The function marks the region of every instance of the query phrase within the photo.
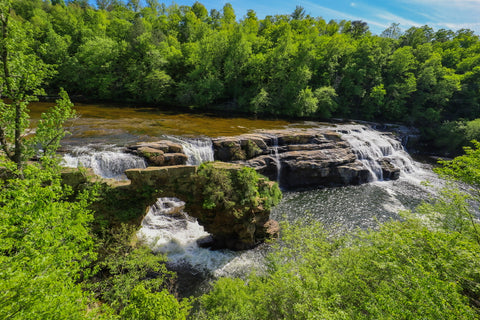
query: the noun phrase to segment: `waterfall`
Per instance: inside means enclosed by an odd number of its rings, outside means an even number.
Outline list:
[[[127,169],[138,168],[146,168],[146,163],[144,159],[135,155],[124,153],[122,148],[117,147],[110,145],[86,145],[88,146],[76,147],[73,148],[63,155],[62,165],[66,167],[84,167],[93,169],[94,173],[104,178],[111,178],[119,180],[123,180],[127,178],[124,173]]]
[[[277,136],[273,136],[272,138],[273,142],[273,146],[272,144],[274,155],[274,159],[277,170],[277,182],[280,187],[281,168],[281,164],[278,151],[278,138]]]
[[[141,224],[141,227],[137,234],[138,238],[145,242],[153,251],[166,254],[168,258],[169,263],[177,267],[184,266],[208,273],[222,267],[235,257],[236,253],[226,250],[220,250],[214,251],[204,248],[200,248],[197,244],[197,240],[209,235],[197,221],[186,213],[184,211],[185,202],[175,198],[159,198],[155,204],[150,207]]]
[[[214,161],[213,145],[211,139],[182,139],[175,137],[169,136],[168,139],[176,142],[181,144],[184,152],[188,158],[186,165],[199,165],[204,162]]]
[[[336,128],[336,131],[340,132],[342,136],[351,146],[359,161],[361,161],[370,172],[372,181],[383,180],[383,174],[379,160],[386,159],[401,170],[401,175],[408,175],[420,170],[415,164],[409,155],[404,149],[401,142],[396,139],[390,134],[385,134],[363,125],[343,125]]]

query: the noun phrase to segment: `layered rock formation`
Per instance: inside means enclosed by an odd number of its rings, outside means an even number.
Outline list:
[[[258,172],[278,182],[284,189],[291,189],[359,184],[367,182],[373,179],[371,169],[367,168],[365,161],[360,161],[349,143],[342,138],[342,134],[328,129],[305,129],[301,130],[290,129],[286,130],[267,131],[230,137],[213,138],[214,159],[225,162],[237,163],[254,168]],[[145,158],[148,163],[155,166],[184,165],[188,161],[181,144],[165,140],[149,143],[142,143],[129,147],[130,151]],[[385,180],[399,179],[400,169],[394,165],[388,157],[380,157],[375,159],[371,159],[382,172],[381,178]]]
[[[283,188],[299,188],[359,184],[368,182],[371,177],[370,171],[360,162],[349,144],[343,140],[339,133],[329,130],[311,130],[293,130],[271,131],[254,134],[249,134],[233,137],[222,137],[213,140],[215,158],[223,161],[239,163],[252,167],[260,173],[273,180],[277,180]],[[400,173],[399,169],[392,165],[388,159],[379,159],[378,163],[384,172],[384,179],[397,179]]]
[[[185,165],[188,159],[183,150],[183,147],[179,144],[172,142],[168,140],[162,140],[155,142],[142,142],[138,144],[131,146],[127,147],[128,151],[132,153],[138,155],[142,157],[146,160],[149,165],[156,166],[164,166],[181,165]]]
[[[184,166],[151,167],[144,169],[131,169],[126,171],[126,175],[131,181],[131,187],[140,190],[150,190],[152,203],[159,197],[176,197],[186,202],[186,211],[198,221],[212,236],[205,245],[216,248],[228,248],[234,250],[242,250],[251,248],[269,238],[275,237],[279,230],[277,222],[269,218],[270,208],[280,200],[281,194],[276,184],[264,178],[258,178],[255,173],[249,174],[248,169],[240,165],[216,162],[206,167]]]

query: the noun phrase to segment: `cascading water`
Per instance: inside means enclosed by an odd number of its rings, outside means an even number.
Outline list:
[[[127,179],[124,173],[127,169],[138,168],[146,168],[146,163],[143,158],[130,154],[124,153],[122,148],[117,147],[110,145],[86,145],[88,146],[76,147],[64,154],[62,161],[62,165],[66,167],[84,167],[93,169],[94,173],[104,178],[111,178],[119,180]]]
[[[258,265],[259,256],[255,254],[255,250],[243,252],[235,252],[228,250],[211,250],[197,246],[197,240],[209,235],[199,223],[184,211],[185,202],[175,198],[159,198],[154,205],[150,207],[142,222],[141,227],[137,234],[138,238],[150,247],[154,252],[167,254],[168,260],[168,265],[177,271],[187,270],[194,271],[196,277],[207,278],[231,275],[243,275],[255,265]]]
[[[382,168],[379,162],[383,159],[388,159],[388,161],[400,169],[401,175],[407,175],[420,170],[409,155],[403,148],[401,142],[392,137],[391,134],[382,134],[382,132],[374,130],[364,125],[341,125],[335,129],[341,133],[343,138],[351,145],[353,150],[357,157],[371,173],[371,181],[383,180],[383,175]]]
[[[281,164],[278,151],[278,138],[277,136],[273,136],[272,138],[273,142],[272,149],[273,147],[274,159],[277,170],[277,182],[280,186],[281,170]]]
[[[381,132],[364,125],[356,124],[348,125],[338,125],[332,129],[337,131],[351,146],[357,157],[371,172],[371,183],[334,188],[329,188],[285,193],[282,202],[272,210],[271,218],[292,221],[304,218],[307,212],[309,217],[320,221],[333,233],[343,233],[360,228],[364,229],[377,227],[379,223],[399,218],[399,210],[413,210],[423,201],[428,201],[435,193],[437,188],[442,186],[443,182],[433,173],[429,164],[424,164],[414,161],[404,149],[401,143],[390,133]],[[383,180],[382,170],[378,161],[386,158],[392,164],[400,169],[400,176],[398,180]],[[422,184],[426,180],[430,184]]]
[[[359,228],[374,228],[381,222],[391,219],[398,219],[398,210],[414,209],[420,202],[428,197],[428,193],[418,181],[433,178],[419,164],[414,162],[403,149],[401,143],[391,136],[362,125],[345,125],[331,128],[341,133],[343,138],[349,142],[360,160],[371,169],[374,182],[357,186],[311,190],[299,192],[285,192],[283,202],[272,210],[271,219],[294,221],[305,218],[307,212],[309,217],[320,220],[332,232],[345,232]],[[160,198],[155,205],[150,208],[137,235],[156,252],[166,253],[168,260],[168,265],[179,274],[179,281],[183,281],[181,286],[189,287],[181,293],[185,296],[201,292],[211,279],[223,276],[244,276],[254,268],[260,272],[265,269],[264,256],[267,251],[265,245],[242,252],[234,252],[227,250],[212,251],[198,246],[197,240],[208,235],[196,220],[183,211],[184,203],[176,198]],[[381,171],[376,168],[378,159],[387,158],[402,170],[400,179],[393,181],[382,181]],[[271,158],[275,158],[277,165],[277,178],[280,178],[278,141],[272,136]],[[210,143],[203,144],[209,153],[209,159],[213,159]],[[185,140],[171,139],[182,143],[185,147]]]
[[[188,158],[186,165],[199,165],[204,162],[214,161],[213,145],[211,139],[181,139],[174,137],[169,136],[168,139],[176,142],[181,144],[184,152]]]
[[[206,268],[213,262],[202,258],[201,250],[196,243],[197,239],[208,236],[203,227],[198,224],[196,220],[183,211],[185,204],[186,203],[176,198],[159,198],[155,204],[150,207],[141,224],[141,228],[138,233],[138,237],[146,243],[153,251],[168,254],[169,262],[174,265],[187,264],[195,267]]]

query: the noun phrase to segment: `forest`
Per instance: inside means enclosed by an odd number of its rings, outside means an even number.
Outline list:
[[[414,125],[422,131],[425,144],[445,153],[458,154],[464,144],[480,135],[479,124],[468,122],[480,117],[480,39],[472,30],[434,30],[427,25],[402,31],[395,22],[379,35],[373,35],[364,21],[326,21],[320,17],[310,17],[305,8],[297,6],[290,15],[267,16],[261,20],[252,9],[243,16],[237,16],[231,4],[227,3],[221,9],[208,11],[201,3],[195,2],[192,6],[166,5],[156,0],[149,0],[141,7],[138,1],[101,0],[95,8],[86,0],[63,1],[17,0],[13,2],[14,18],[29,45],[24,48],[37,56],[49,73],[45,88],[48,94],[55,94],[61,86],[75,99],[116,101],[140,105],[183,107],[198,110],[220,110],[263,116],[330,118],[337,117]]]
[[[86,0],[0,0],[0,319],[398,319],[478,319],[480,315],[480,227],[477,220],[480,185],[480,143],[468,141],[480,137],[480,39],[472,30],[434,30],[426,25],[402,31],[395,22],[380,35],[372,35],[365,21],[328,21],[308,15],[303,7],[296,7],[290,15],[259,17],[251,10],[243,17],[237,17],[231,4],[209,12],[199,1],[190,6],[167,5],[151,0],[142,8],[138,1],[98,0],[95,8]],[[92,182],[75,189],[63,183],[57,150],[65,134],[64,123],[75,116],[72,100],[111,101],[195,110],[240,112],[248,115],[321,119],[337,117],[408,124],[421,129],[424,143],[443,153],[464,154],[443,163],[435,172],[452,182],[434,198],[412,211],[401,212],[401,219],[385,223],[374,230],[358,230],[350,234],[332,236],[317,222],[306,220],[297,224],[284,223],[280,240],[272,245],[264,272],[253,273],[246,278],[221,278],[213,284],[210,291],[200,296],[180,299],[176,293],[175,274],[165,267],[166,256],[154,253],[131,237],[135,230],[128,223],[144,199],[122,195],[108,185]],[[54,97],[58,104],[41,117],[34,132],[29,131],[28,102]],[[461,181],[468,194],[457,189],[452,181]]]

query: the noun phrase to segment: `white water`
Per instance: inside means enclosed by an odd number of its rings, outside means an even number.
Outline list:
[[[240,253],[227,250],[211,250],[197,246],[197,240],[209,235],[197,222],[195,218],[193,218],[183,211],[185,203],[177,198],[158,198],[156,204],[150,207],[141,224],[141,227],[137,234],[138,238],[145,242],[154,252],[165,253],[168,258],[169,264],[178,268],[183,267],[188,269],[192,268],[206,276],[213,276],[217,277],[221,276],[230,275],[240,272],[245,272],[246,265],[249,271],[255,260],[252,256],[251,252]]]
[[[62,165],[66,167],[84,167],[93,169],[94,173],[104,178],[111,178],[119,180],[126,179],[125,172],[127,169],[138,168],[146,168],[146,163],[143,158],[130,154],[124,153],[122,148],[117,147],[110,145],[86,145],[88,146],[75,147],[63,156]]]
[[[404,149],[400,141],[394,138],[389,134],[385,134],[379,131],[377,131],[363,125],[342,125],[335,129],[342,134],[342,138],[346,140],[351,146],[358,159],[359,159],[371,173],[370,181],[379,181],[383,180],[383,176],[382,169],[378,161],[386,158],[395,166],[399,168],[401,176],[405,177],[421,170],[409,155]]]
[[[422,165],[413,161],[403,149],[401,143],[391,136],[362,125],[345,125],[336,128],[355,150],[357,156],[372,172],[372,183],[362,185],[285,193],[283,202],[272,211],[272,218],[280,220],[286,219],[292,221],[303,218],[306,214],[319,220],[332,232],[348,232],[357,228],[370,228],[390,219],[398,219],[398,210],[412,209],[431,194],[427,187],[421,185],[420,182],[434,177],[430,170],[422,168]],[[203,278],[208,279],[229,276],[243,277],[253,270],[261,271],[264,265],[263,260],[266,250],[261,246],[254,249],[241,252],[234,252],[227,250],[211,250],[197,246],[197,240],[209,235],[196,220],[183,211],[184,203],[177,198],[160,198],[155,205],[150,208],[137,235],[156,252],[166,253],[170,265],[180,270],[191,270],[193,279]],[[381,171],[377,167],[376,159],[386,158],[401,169],[400,179],[395,181],[382,181]],[[277,143],[273,143],[272,156],[279,162]],[[277,166],[277,177],[280,177],[280,166]],[[205,148],[211,150],[211,145]]]
[[[169,136],[168,139],[176,142],[181,144],[184,152],[188,158],[186,165],[199,165],[204,162],[214,161],[213,145],[211,139],[182,139],[175,137]]]
[[[278,137],[274,136],[273,139],[273,143],[274,159],[277,170],[277,182],[280,187],[281,169],[281,164],[278,151]]]

